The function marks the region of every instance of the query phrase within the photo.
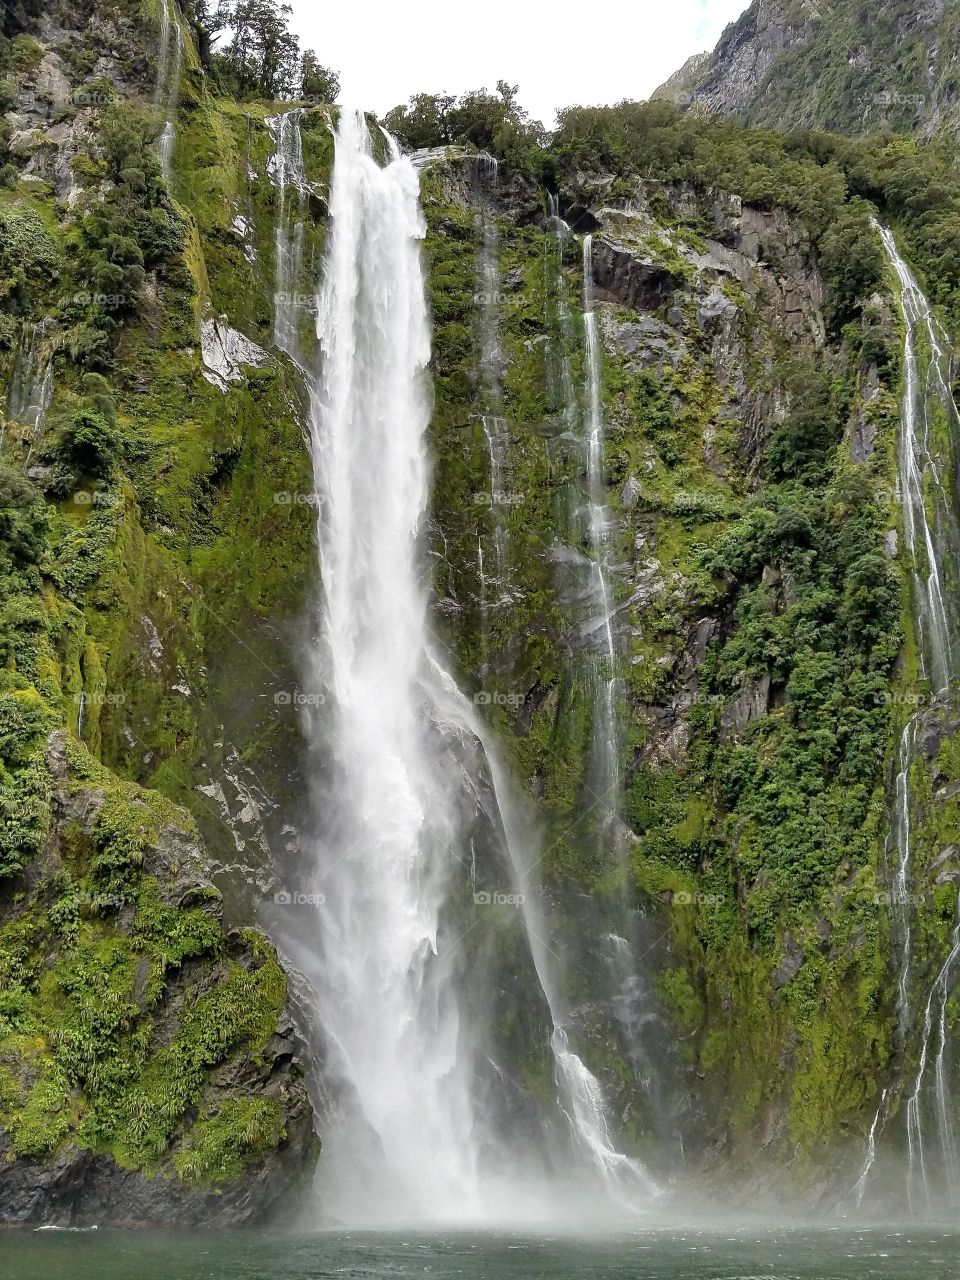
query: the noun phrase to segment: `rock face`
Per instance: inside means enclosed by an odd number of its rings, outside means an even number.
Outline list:
[[[229,384],[239,382],[243,379],[243,366],[259,368],[264,367],[270,360],[269,354],[223,320],[209,319],[201,323],[201,347],[205,378],[225,393],[229,390]]]
[[[0,1223],[75,1225],[238,1225],[267,1220],[282,1206],[289,1210],[315,1159],[312,1110],[304,1086],[293,1025],[284,1008],[284,983],[274,953],[263,938],[250,931],[223,932],[220,901],[197,843],[172,807],[158,806],[136,788],[120,790],[106,770],[87,782],[76,771],[85,764],[60,732],[51,736],[47,752],[52,822],[45,848],[23,873],[17,910],[3,908],[0,927],[28,929],[43,954],[34,961],[11,958],[8,929],[0,932],[0,964],[17,1013],[15,1027],[32,1033],[29,1042],[0,1028]],[[128,869],[103,889],[99,850],[118,821],[126,832],[124,845],[141,844]],[[124,1116],[134,1111],[159,1135],[150,1154]],[[121,1094],[110,1103],[94,1072],[114,1074]],[[182,958],[167,931],[176,927],[195,933]],[[42,992],[57,991],[57,1020],[47,1023]],[[80,1051],[74,1017],[96,1049],[93,1062]],[[124,1152],[123,1164],[101,1149],[112,1144]],[[57,924],[67,911],[76,913],[69,930]],[[196,1064],[187,1077],[179,1073],[184,1061]],[[88,965],[94,990],[85,989]]]
[[[864,6],[849,0],[755,0],[747,11],[727,28],[713,53],[692,59],[654,95],[674,100],[678,105],[728,115],[752,125],[789,129],[815,128],[846,133],[893,131],[929,136],[940,129],[955,131],[960,121],[960,100],[956,90],[957,45],[949,6],[942,0],[907,5],[891,0]]]

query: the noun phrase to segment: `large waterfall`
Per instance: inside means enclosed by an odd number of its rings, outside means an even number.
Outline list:
[[[649,1203],[657,1191],[641,1164],[618,1152],[611,1135],[601,1087],[572,1046],[546,909],[537,888],[538,836],[508,778],[490,733],[451,676],[430,634],[423,534],[427,514],[430,332],[419,248],[425,232],[416,168],[391,142],[388,162],[380,164],[364,117],[344,109],[337,129],[328,240],[317,306],[317,357],[303,356],[311,407],[309,428],[317,494],[321,607],[310,678],[319,709],[310,726],[318,760],[315,835],[297,877],[313,913],[307,924],[281,928],[284,948],[309,987],[318,1058],[327,1093],[320,1176],[323,1209],[347,1222],[468,1222],[568,1215],[572,1201],[562,1191],[576,1185],[580,1204],[635,1209]],[[509,1097],[517,1091],[498,1062],[488,969],[468,962],[468,938],[484,934],[491,895],[477,890],[478,823],[496,846],[516,930],[525,943],[528,992],[516,996],[548,1020],[544,1043],[524,1050],[552,1054],[556,1099],[523,1103],[527,1119],[539,1109],[538,1135],[510,1120]],[[294,114],[271,124],[278,147],[270,169],[282,203],[298,163],[298,122]],[[278,295],[293,281],[291,230],[283,219],[276,246]],[[282,315],[281,298],[275,335],[278,346],[300,352]],[[556,1158],[532,1156],[531,1142]]]
[[[912,597],[920,674],[936,700],[946,700],[960,673],[957,582],[960,563],[960,534],[955,487],[957,450],[960,445],[960,416],[951,388],[951,343],[909,267],[900,254],[891,231],[880,228],[884,248],[897,278],[905,331],[902,413],[898,460],[905,547],[912,575]],[[956,1206],[960,1192],[960,1173],[951,1094],[947,1007],[960,954],[960,908],[950,947],[919,1010],[912,1008],[911,987],[915,980],[912,911],[918,869],[915,865],[912,776],[918,757],[919,728],[925,711],[921,709],[908,720],[901,734],[889,847],[895,861],[893,915],[898,927],[898,999],[901,1039],[918,1029],[920,1052],[915,1074],[905,1088],[908,1153],[907,1193],[912,1210],[919,1211],[944,1202]],[[876,1120],[868,1146],[869,1163],[859,1185],[861,1198],[875,1149]]]

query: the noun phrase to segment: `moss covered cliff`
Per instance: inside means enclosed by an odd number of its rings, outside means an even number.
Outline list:
[[[956,716],[918,680],[907,564],[898,549],[897,433],[903,334],[872,213],[893,224],[945,318],[957,317],[960,263],[951,247],[960,198],[946,151],[885,137],[860,144],[825,135],[779,136],[679,114],[666,103],[566,112],[549,145],[505,99],[392,113],[391,124],[419,155],[433,341],[433,488],[429,531],[438,630],[543,822],[541,874],[577,1049],[602,1083],[619,1144],[663,1173],[729,1188],[734,1176],[823,1199],[853,1184],[877,1108],[896,1114],[919,1045],[898,1039],[889,842],[892,759],[907,716],[921,704],[926,745],[915,786],[923,845],[915,977],[918,1002],[942,959],[954,921]],[[196,30],[177,12],[180,76],[170,94],[161,4],[66,0],[8,24],[0,50],[6,98],[0,197],[0,343],[7,396],[0,457],[0,1186],[9,1219],[241,1221],[263,1216],[311,1166],[312,1128],[280,964],[253,924],[295,834],[308,765],[296,693],[314,569],[315,500],[307,450],[303,375],[276,340],[278,309],[307,332],[326,228],[333,108],[312,103],[297,109],[306,185],[284,195],[275,173],[280,103],[237,100],[221,91],[197,55]],[[530,1106],[552,1090],[539,1006],[517,980],[516,930],[485,930],[500,999],[498,1032]],[[603,690],[611,690],[618,732],[605,791],[595,750]],[[276,299],[278,236],[300,226],[294,294]],[[599,404],[592,407],[582,238],[589,233],[588,285],[599,342]],[[609,646],[599,638],[593,587],[600,560],[611,597]],[[599,481],[588,465],[590,416],[603,420]],[[602,552],[584,511],[604,510]]]

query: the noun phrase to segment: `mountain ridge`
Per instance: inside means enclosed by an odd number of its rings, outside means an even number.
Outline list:
[[[654,97],[670,99],[680,106],[731,116],[746,125],[791,130],[815,129],[853,135],[894,132],[930,137],[942,130],[953,133],[960,122],[957,71],[960,10],[954,0],[884,0],[870,7],[855,0],[755,0],[741,17],[727,27],[715,49],[705,57],[697,55],[656,90]]]

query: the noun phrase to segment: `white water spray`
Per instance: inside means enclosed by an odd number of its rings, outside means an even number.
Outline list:
[[[293,960],[312,986],[324,1032],[324,1076],[339,1080],[337,1114],[325,1128],[321,1191],[327,1211],[344,1221],[475,1221],[524,1213],[510,1180],[525,1155],[523,1136],[509,1135],[518,1148],[494,1170],[480,1167],[486,1118],[478,1114],[476,1062],[490,1059],[481,1043],[486,1031],[466,1013],[463,939],[478,922],[453,924],[452,908],[465,817],[475,818],[477,788],[456,748],[485,754],[515,881],[524,883],[522,917],[537,975],[550,1008],[560,1103],[570,1122],[582,1172],[611,1200],[647,1203],[654,1190],[642,1167],[614,1150],[599,1085],[569,1046],[555,979],[551,974],[538,894],[530,887],[531,843],[518,829],[504,771],[482,723],[428,643],[426,592],[418,547],[428,496],[426,448],[429,335],[419,243],[424,234],[416,169],[392,147],[388,165],[377,164],[363,117],[345,110],[338,128],[330,209],[332,220],[316,322],[322,370],[308,382],[312,402],[311,444],[321,515],[319,530],[323,641],[316,654],[316,687],[325,689],[328,797],[306,887],[316,908],[316,929],[294,939]]]

